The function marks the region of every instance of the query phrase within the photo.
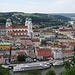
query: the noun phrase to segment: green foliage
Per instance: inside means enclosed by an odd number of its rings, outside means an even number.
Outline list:
[[[25,61],[26,56],[24,55],[18,55],[17,58],[18,61]]]
[[[67,71],[62,72],[62,75],[75,75],[75,67],[71,67],[73,68],[67,70]]]
[[[69,69],[70,69],[70,64],[67,60],[65,63],[64,61],[64,66],[66,70]]]
[[[50,70],[45,74],[48,75],[56,75],[54,71],[55,70]]]
[[[60,27],[57,26],[53,27],[53,29],[60,29],[58,28]]]
[[[10,75],[9,70],[5,68],[1,67],[1,64],[0,67],[0,75]]]
[[[41,45],[46,45],[47,44],[45,40],[43,41],[41,41]]]
[[[28,75],[42,75],[41,71],[39,70],[32,70],[34,71],[30,71],[29,70]]]
[[[66,71],[62,72],[62,75],[75,75],[75,57],[74,57],[70,59],[64,63],[64,64]]]
[[[34,14],[30,14],[19,12],[10,12],[8,13],[0,13],[1,18],[0,19],[0,24],[3,23],[5,24],[5,20],[8,18],[10,18],[12,21],[13,25],[24,25],[25,23],[25,19],[28,17],[32,18],[32,21],[34,25],[37,24],[35,25],[39,25],[39,27],[42,27],[40,28],[56,25],[54,26],[59,25],[64,25],[65,23],[65,21],[69,21],[71,19],[63,16],[58,15],[44,14],[36,14],[38,13]],[[3,18],[5,19],[2,19]]]

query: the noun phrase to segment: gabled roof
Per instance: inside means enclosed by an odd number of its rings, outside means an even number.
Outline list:
[[[33,30],[33,32],[40,32],[42,30]]]
[[[61,50],[63,54],[64,53],[73,53],[73,50]]]
[[[23,55],[21,54],[28,55],[26,53],[22,51],[23,52],[18,52],[18,55]]]
[[[54,33],[54,31],[52,30],[42,30],[41,33]]]
[[[32,38],[32,42],[40,42],[40,39],[36,38]]]
[[[75,31],[75,29],[71,29],[73,28],[69,29],[59,29],[59,31]]]
[[[4,26],[0,26],[0,29],[6,29],[6,27]]]
[[[19,28],[20,29],[21,28],[25,29],[23,28],[28,28],[28,26],[9,26],[5,28],[10,28],[15,29]]]
[[[21,40],[21,43],[25,46],[29,45],[33,45],[31,40]]]
[[[50,56],[51,58],[52,54],[52,51],[48,48],[41,48],[36,50],[37,53],[35,53],[39,56]]]
[[[10,57],[12,58],[10,59],[17,59],[17,56],[15,55]]]

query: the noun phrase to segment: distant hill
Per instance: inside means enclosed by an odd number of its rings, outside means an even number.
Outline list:
[[[68,17],[75,17],[75,13],[60,13],[62,14],[58,14],[60,15]]]
[[[56,25],[64,25],[65,23],[66,22],[72,19],[69,18],[64,16],[63,16],[59,14],[60,15],[56,14],[44,14],[36,13],[28,14],[30,13],[16,12],[4,12],[6,13],[2,12],[4,13],[0,13],[0,25],[5,25],[7,17],[8,19],[9,17],[12,21],[13,25],[24,25],[25,23],[25,19],[28,17],[32,18],[33,25],[35,25],[39,27],[46,27]]]
[[[60,13],[55,15],[59,15],[71,18],[73,20],[75,20],[75,13]]]

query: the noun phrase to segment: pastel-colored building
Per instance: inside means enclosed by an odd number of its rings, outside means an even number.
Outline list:
[[[0,42],[0,49],[4,50],[8,50],[6,49],[10,50],[11,43],[5,42]]]
[[[36,49],[35,52],[37,59],[41,60],[39,59],[45,59],[52,58],[52,51],[48,48],[39,48],[41,49]]]

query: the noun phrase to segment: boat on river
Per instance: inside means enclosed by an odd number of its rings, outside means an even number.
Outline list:
[[[17,64],[17,65],[13,67],[13,72],[25,71],[30,70],[43,69],[49,68],[51,65],[50,63],[46,62],[35,62],[33,63],[21,64]]]

